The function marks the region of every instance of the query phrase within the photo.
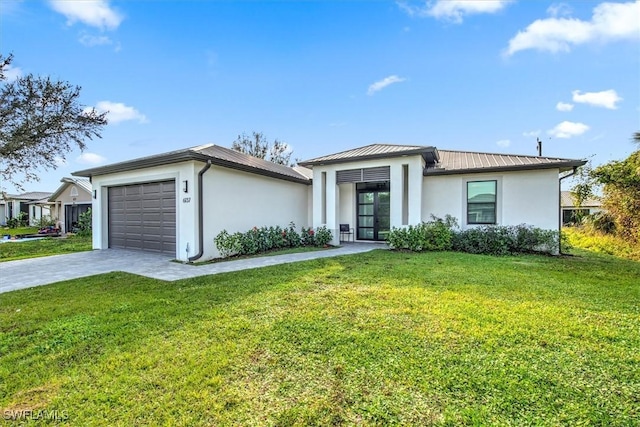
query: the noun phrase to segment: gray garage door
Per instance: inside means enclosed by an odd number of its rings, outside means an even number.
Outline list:
[[[108,189],[109,230],[109,247],[116,248],[138,249],[147,251],[160,252],[175,255],[176,251],[176,211],[175,180],[113,187]]]

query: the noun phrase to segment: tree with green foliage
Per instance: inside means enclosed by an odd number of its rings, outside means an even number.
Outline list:
[[[603,206],[613,218],[617,235],[632,243],[640,243],[640,149],[631,153],[629,157],[620,161],[612,161],[596,168],[591,173],[591,177],[598,183],[603,185]],[[634,143],[640,144],[640,132],[635,132],[633,138]]]
[[[287,166],[293,166],[296,164],[291,161],[292,152],[288,144],[275,139],[273,143],[270,143],[262,132],[254,132],[250,136],[243,132],[232,144],[231,148],[236,151],[273,162],[279,164]]]
[[[593,168],[590,160],[588,162],[577,170],[574,178],[576,182],[573,186],[570,191],[573,201],[575,207],[578,208],[584,205],[588,200],[593,198],[599,186],[595,181],[592,175]],[[575,211],[574,220],[578,223],[581,221],[583,216],[580,209]]]
[[[22,182],[39,180],[36,168],[56,169],[58,165],[73,148],[86,149],[85,139],[101,138],[101,129],[107,124],[106,113],[98,113],[94,108],[87,108],[78,102],[81,88],[70,83],[30,74],[8,81],[7,75],[14,55],[5,56],[0,55],[0,176],[4,182],[10,182],[20,189]]]

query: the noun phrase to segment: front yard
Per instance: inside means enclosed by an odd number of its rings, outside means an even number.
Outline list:
[[[82,251],[87,251],[92,249],[92,244],[91,237],[71,236],[64,238],[47,238],[21,241],[19,242],[10,242],[0,243],[0,262],[30,258],[63,254]]]
[[[376,251],[365,254],[312,261],[166,283],[123,273],[113,273],[0,295],[0,410],[5,414],[24,415],[26,410],[57,416],[70,425],[133,425],[138,424],[197,425],[576,425],[635,425],[640,416],[640,263],[581,252],[579,256],[558,258],[538,256],[494,257],[453,253],[416,254]]]

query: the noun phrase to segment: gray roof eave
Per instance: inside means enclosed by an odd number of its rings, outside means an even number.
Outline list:
[[[166,165],[186,161],[198,161],[206,163],[211,161],[211,164],[248,172],[270,177],[308,185],[311,184],[311,180],[302,177],[298,178],[277,173],[262,169],[244,165],[229,161],[209,156],[193,151],[187,151],[179,153],[174,153],[118,163],[110,165],[78,171],[71,173],[75,176],[91,177],[140,169]]]
[[[586,161],[578,160],[571,160],[563,162],[523,165],[495,166],[493,167],[475,168],[453,169],[452,170],[429,168],[425,168],[423,172],[423,176],[429,176],[452,175],[473,173],[522,171],[527,170],[555,169],[558,168],[562,172],[570,170],[575,167],[578,167],[586,164]]]
[[[122,162],[104,166],[77,171],[72,173],[73,176],[91,177],[96,176],[122,172],[138,169],[165,165],[182,161],[199,160],[203,157],[205,162],[207,157],[192,151],[191,152],[185,151],[185,152],[154,156],[140,159]]]
[[[200,160],[206,162],[210,160],[213,165],[221,166],[233,169],[247,172],[269,177],[288,181],[308,185],[312,184],[312,180],[302,176],[299,178],[292,176],[281,174],[263,169],[253,167],[217,158],[211,158],[204,156],[207,160]]]
[[[383,153],[334,159],[324,160],[311,160],[299,162],[298,165],[306,167],[316,165],[323,165],[345,163],[367,160],[402,157],[406,156],[419,154],[424,156],[425,151],[431,151],[435,150],[435,147],[423,147],[418,149],[388,153]]]

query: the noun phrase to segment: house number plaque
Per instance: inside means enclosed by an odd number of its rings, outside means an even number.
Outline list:
[[[191,198],[190,197],[186,197],[182,199],[183,203],[190,203]]]

